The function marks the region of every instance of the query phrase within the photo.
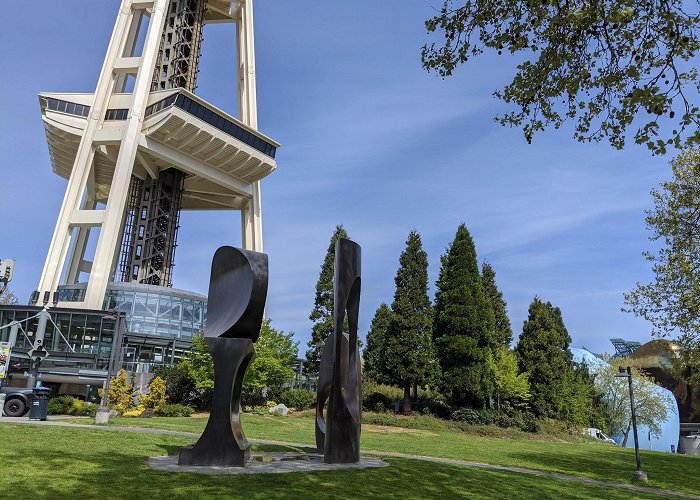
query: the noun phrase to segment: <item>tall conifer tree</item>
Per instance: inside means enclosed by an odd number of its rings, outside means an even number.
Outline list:
[[[367,345],[363,352],[363,361],[364,359],[363,371],[366,376],[378,383],[386,383],[387,381],[385,377],[386,369],[384,364],[386,339],[391,319],[391,310],[387,304],[382,303],[376,311],[366,338]]]
[[[500,346],[509,346],[513,339],[511,324],[507,314],[507,304],[500,290],[498,289],[495,278],[495,272],[490,264],[485,261],[482,267],[482,287],[494,313],[494,327],[493,331],[494,357],[498,351]]]
[[[453,406],[469,405],[482,408],[493,392],[493,359],[491,349],[493,343],[492,336],[494,320],[493,311],[484,293],[473,241],[466,227],[463,223],[457,230],[455,238],[442,258],[436,293],[433,338],[440,367],[442,371],[441,386],[443,392]]]
[[[567,415],[568,396],[571,392],[570,385],[574,377],[574,366],[571,352],[569,348],[571,339],[564,324],[560,309],[535,297],[529,308],[528,317],[523,326],[523,330],[516,348],[520,372],[527,372],[532,396],[530,404],[534,414],[541,418],[565,419]]]
[[[432,308],[428,293],[428,268],[427,255],[422,246],[421,238],[417,231],[413,230],[408,235],[405,249],[399,258],[399,267],[395,279],[396,288],[391,310],[391,318],[384,345],[382,360],[385,382],[391,385],[398,386],[404,390],[404,412],[408,414],[411,410],[410,390],[413,385],[423,386],[428,383],[436,368],[431,340],[432,320]]]
[[[340,238],[350,238],[342,225],[337,225],[331,238],[325,258],[322,264],[320,273],[316,288],[314,307],[309,317],[313,323],[311,335],[311,339],[307,344],[309,348],[306,352],[305,368],[307,372],[317,374],[319,369],[321,353],[326,339],[333,332],[333,317],[334,295],[333,281],[334,277],[335,249],[336,241]]]

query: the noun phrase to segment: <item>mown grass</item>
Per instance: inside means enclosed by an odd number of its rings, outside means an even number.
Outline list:
[[[135,499],[224,498],[307,499],[446,498],[515,498],[562,499],[604,498],[612,499],[651,498],[655,496],[638,494],[623,490],[504,472],[489,471],[389,457],[390,468],[242,476],[209,476],[186,473],[170,473],[151,470],[145,464],[148,457],[177,453],[177,449],[193,441],[185,437],[114,432],[73,428],[1,424],[0,429],[0,461],[3,465],[3,472],[0,476],[0,489],[7,498]],[[258,446],[263,452],[271,448]]]
[[[635,466],[634,451],[588,440],[574,439],[578,442],[565,442],[555,436],[531,436],[530,440],[520,439],[509,432],[502,432],[506,437],[475,435],[465,431],[412,429],[363,424],[361,444],[363,451],[375,451],[401,453],[519,467],[567,474],[614,482],[631,482],[631,474]],[[648,486],[700,494],[700,481],[688,481],[689,477],[697,477],[700,472],[700,457],[642,451],[642,464],[650,479]],[[246,415],[242,418],[244,432],[248,438],[314,445],[314,425],[312,416],[293,417]],[[145,427],[199,433],[204,429],[206,418],[163,418],[141,419],[114,418],[110,425]]]

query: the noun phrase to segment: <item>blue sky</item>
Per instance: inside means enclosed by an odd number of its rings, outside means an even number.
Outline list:
[[[611,351],[610,337],[649,340],[648,324],[620,311],[623,292],[652,277],[641,251],[650,248],[643,213],[652,204],[648,191],[670,176],[669,158],[654,157],[636,144],[617,152],[606,144],[578,144],[568,129],[546,131],[528,145],[519,130],[502,128],[492,118],[508,108],[490,95],[511,79],[514,61],[507,56],[485,56],[463,66],[447,81],[425,72],[420,65],[420,48],[428,38],[422,22],[442,3],[437,0],[396,0],[343,2],[256,0],[255,10],[260,130],[279,141],[278,170],[263,181],[264,244],[270,259],[270,284],[267,310],[275,327],[295,332],[304,350],[311,326],[309,321],[319,269],[335,225],[341,223],[364,250],[360,329],[363,336],[379,303],[391,301],[399,254],[412,227],[420,232],[429,258],[431,295],[439,269],[439,259],[461,222],[466,223],[475,240],[479,260],[487,259],[494,267],[517,338],[535,294],[561,308],[574,345],[597,351]],[[23,303],[36,287],[67,182],[52,173],[36,95],[40,91],[93,92],[120,1],[70,0],[35,4],[30,10],[21,1],[3,5],[5,22],[0,39],[6,50],[0,89],[4,97],[0,123],[0,257],[17,259],[15,278],[11,286]],[[206,294],[211,256],[220,244],[240,244],[239,212],[183,213],[174,277],[174,286]],[[198,95],[229,112],[236,113],[234,27],[209,25],[205,31]]]

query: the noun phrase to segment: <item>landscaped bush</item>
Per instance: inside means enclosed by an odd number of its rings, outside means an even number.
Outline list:
[[[449,419],[452,413],[452,409],[448,404],[443,401],[425,396],[419,396],[412,406],[413,411],[426,415],[432,415],[438,417],[438,418]]]
[[[155,411],[157,410],[166,404],[166,382],[160,376],[155,376],[149,383],[148,393],[139,395],[139,406]]]
[[[372,411],[380,413],[387,411],[393,407],[393,400],[386,395],[380,392],[373,392],[368,394],[363,397],[362,405],[364,411]]]
[[[93,416],[95,415],[98,405],[80,400],[71,396],[61,396],[50,399],[48,403],[48,414],[53,415]]]
[[[155,410],[153,414],[160,417],[190,417],[194,411],[192,407],[180,404],[166,404]]]
[[[144,412],[145,408],[142,406],[138,406],[122,413],[121,416],[124,417],[141,417]]]
[[[73,402],[76,398],[69,396],[61,396],[50,399],[48,403],[48,415],[68,415],[69,411],[72,406]]]
[[[94,417],[98,408],[97,404],[86,402],[81,400],[75,399],[69,411],[69,415],[80,416],[87,416]]]
[[[493,415],[489,415],[481,410],[477,410],[470,408],[461,408],[454,411],[451,415],[451,419],[460,422],[466,423],[472,425],[490,425],[494,423]]]
[[[211,396],[210,391],[197,390],[195,381],[189,374],[186,368],[181,365],[175,366],[169,366],[161,365],[154,368],[153,373],[164,380],[166,384],[166,393],[168,402],[172,404],[179,404],[194,407],[203,408],[208,406],[209,402],[203,400]]]
[[[267,398],[263,394],[261,389],[255,388],[249,389],[243,388],[241,396],[241,403],[245,406],[255,407],[256,406],[264,406]]]
[[[283,391],[279,396],[278,400],[283,404],[289,408],[294,408],[298,410],[303,410],[311,407],[314,400],[313,396],[309,391],[302,389],[292,389]]]
[[[516,428],[528,432],[537,432],[539,429],[539,424],[532,414],[514,411],[509,413],[498,413],[494,410],[486,409],[477,410],[469,408],[460,408],[452,413],[451,419],[458,422],[462,422],[471,425],[496,425],[503,428]]]
[[[438,431],[459,429],[459,423],[441,419],[433,416],[416,414],[409,416],[400,415],[392,413],[379,413],[367,412],[363,414],[363,425],[391,426],[412,429],[418,429],[432,431]]]

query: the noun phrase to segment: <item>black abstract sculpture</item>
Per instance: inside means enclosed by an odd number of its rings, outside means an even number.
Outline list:
[[[318,450],[324,454],[324,463],[349,463],[358,462],[360,458],[359,448],[361,427],[361,367],[357,338],[361,277],[361,249],[359,245],[347,239],[338,239],[335,248],[334,293],[334,329],[325,342],[320,364],[316,411],[316,441]],[[343,333],[343,327],[347,311],[348,333]]]
[[[210,418],[203,433],[196,445],[180,449],[178,465],[187,465],[243,467],[249,459],[250,445],[243,433],[240,420],[240,400],[244,375],[255,355],[253,344],[259,337],[266,300],[268,281],[268,260],[265,254],[225,246],[218,249],[213,257],[208,299],[208,311],[204,337],[213,358],[215,379]]]

